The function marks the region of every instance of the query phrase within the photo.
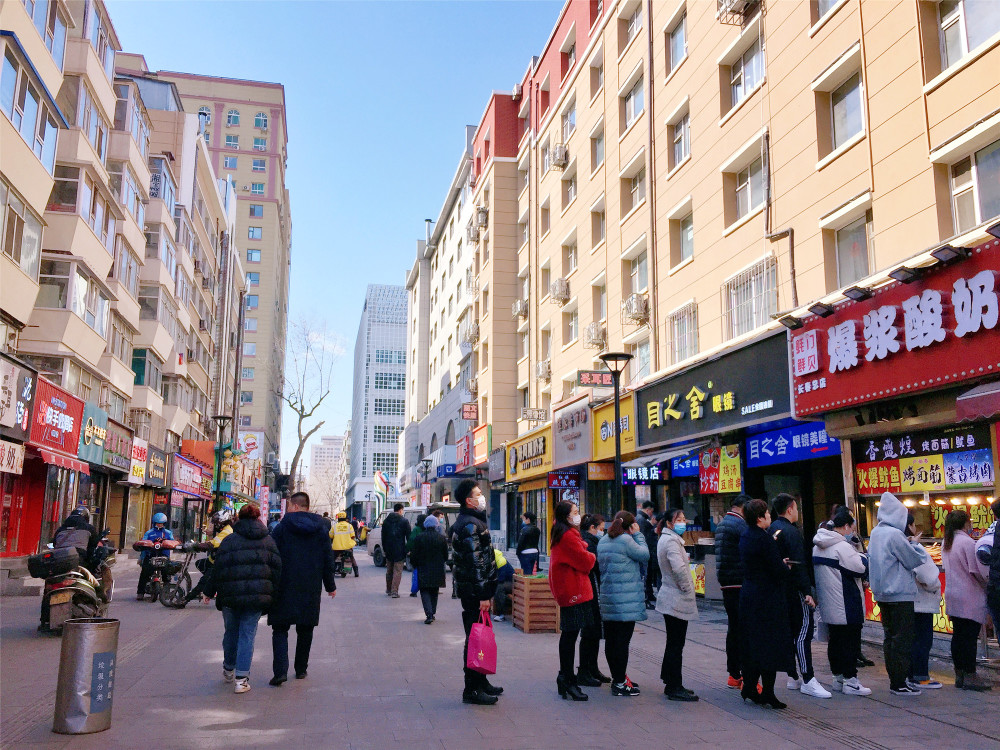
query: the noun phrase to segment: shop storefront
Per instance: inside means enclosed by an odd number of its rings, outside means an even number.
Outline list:
[[[153,512],[164,512],[170,521],[168,527],[172,531],[175,539],[200,541],[202,527],[208,511],[211,494],[207,493],[202,483],[203,467],[194,461],[174,452],[170,457],[170,492],[168,505],[154,503]]]
[[[610,520],[619,510],[635,507],[634,491],[623,486],[623,497],[620,507],[614,502],[615,420],[615,409],[613,399],[593,407],[590,420],[593,458],[586,466],[584,491],[588,512],[602,515],[606,520]],[[633,393],[626,393],[619,398],[619,423],[621,456],[624,463],[638,456],[636,449],[636,430],[635,401]],[[623,472],[623,480],[628,478]]]
[[[36,551],[41,520],[41,503],[31,504],[28,498],[28,479],[24,474],[26,443],[30,434],[37,378],[35,371],[0,353],[0,503],[0,557],[19,557],[32,554]]]
[[[118,549],[124,549],[128,542],[127,525],[130,485],[128,481],[131,469],[131,460],[133,436],[132,431],[123,425],[109,418],[107,424],[107,431],[105,440],[103,465],[113,478],[109,493],[107,509],[106,524],[111,530],[110,538]]]
[[[106,528],[106,515],[110,489],[111,477],[103,468],[104,453],[107,433],[108,414],[93,402],[85,402],[77,455],[79,459],[89,464],[89,474],[80,476],[77,501],[77,505],[87,507],[91,514],[91,522],[99,531]]]
[[[552,491],[553,502],[568,501],[577,503],[582,512],[591,512],[591,507],[586,492],[587,467],[593,457],[592,414],[588,396],[581,396],[554,409],[551,427],[552,433],[552,470],[549,474],[548,488]]]
[[[541,550],[546,554],[548,550],[548,526],[552,517],[552,494],[548,487],[548,475],[552,468],[552,425],[548,424],[529,432],[508,444],[506,450],[506,480],[508,484],[516,486],[514,498],[514,520],[528,510],[537,515],[538,526],[541,531]],[[508,502],[508,524],[511,518],[510,507]]]
[[[879,497],[885,490],[898,495],[918,522],[931,555],[938,559],[945,515],[956,509],[968,512],[977,537],[992,520],[989,504],[995,496],[996,450],[996,420],[1000,415],[998,376],[1000,372],[997,277],[1000,266],[1000,247],[994,242],[967,252],[951,252],[952,259],[925,268],[909,283],[893,282],[869,291],[867,298],[830,305],[819,315],[807,316],[791,337],[793,398],[796,416],[824,419],[827,433],[844,441],[843,473],[848,501],[856,511],[865,537],[877,521]],[[937,629],[948,631],[947,618],[941,614]],[[869,602],[869,616],[878,617],[877,607]]]

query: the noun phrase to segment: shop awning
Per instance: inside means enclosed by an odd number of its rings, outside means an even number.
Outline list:
[[[72,470],[78,471],[89,476],[89,464],[80,460],[58,452],[44,449],[40,449],[40,453],[44,462],[53,465]]]
[[[688,455],[693,452],[699,450],[708,444],[708,441],[702,441],[643,456],[623,463],[622,467],[647,467],[662,463],[673,458]]]
[[[956,409],[958,422],[990,419],[1000,414],[1000,380],[980,385],[960,395],[956,401]]]

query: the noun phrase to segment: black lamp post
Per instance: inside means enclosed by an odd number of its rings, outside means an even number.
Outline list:
[[[621,374],[628,363],[634,358],[632,354],[621,352],[609,352],[599,356],[612,375],[614,390],[614,426],[615,448],[615,468],[614,493],[615,507],[622,510],[621,467],[621,444],[620,431],[621,427],[620,412],[620,380]]]
[[[220,414],[212,417],[217,426],[217,441],[215,476],[214,501],[214,511],[221,510],[222,504],[220,500],[221,494],[220,483],[221,485],[221,458],[223,442],[223,438],[226,426],[234,419],[228,415]]]

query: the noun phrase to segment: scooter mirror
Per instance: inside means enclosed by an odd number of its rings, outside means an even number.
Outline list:
[[[111,530],[110,528],[105,528],[101,533],[101,537],[104,537],[109,535]]]

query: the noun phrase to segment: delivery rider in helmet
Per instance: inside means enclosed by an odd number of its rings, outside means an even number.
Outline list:
[[[350,560],[355,577],[359,577],[359,569],[353,552],[356,542],[354,527],[347,520],[347,513],[342,511],[336,515],[336,524],[331,528],[330,535],[332,542],[332,548],[341,558],[343,564]]]
[[[213,537],[209,540],[199,543],[191,543],[186,549],[190,550],[209,551],[208,558],[195,562],[196,566],[203,574],[199,582],[185,597],[185,604],[201,596],[204,589],[208,582],[215,559],[215,554],[223,540],[231,534],[233,530],[234,514],[232,508],[227,506],[215,512],[211,517]]]
[[[152,567],[149,561],[154,557],[163,556],[169,558],[170,550],[163,548],[156,550],[146,548],[141,551],[139,562],[141,567],[140,577],[138,582],[136,599],[140,601],[144,599],[146,585],[152,575]],[[166,526],[168,519],[164,513],[158,512],[152,516],[152,527],[143,535],[142,540],[155,542],[174,539],[172,533]]]

